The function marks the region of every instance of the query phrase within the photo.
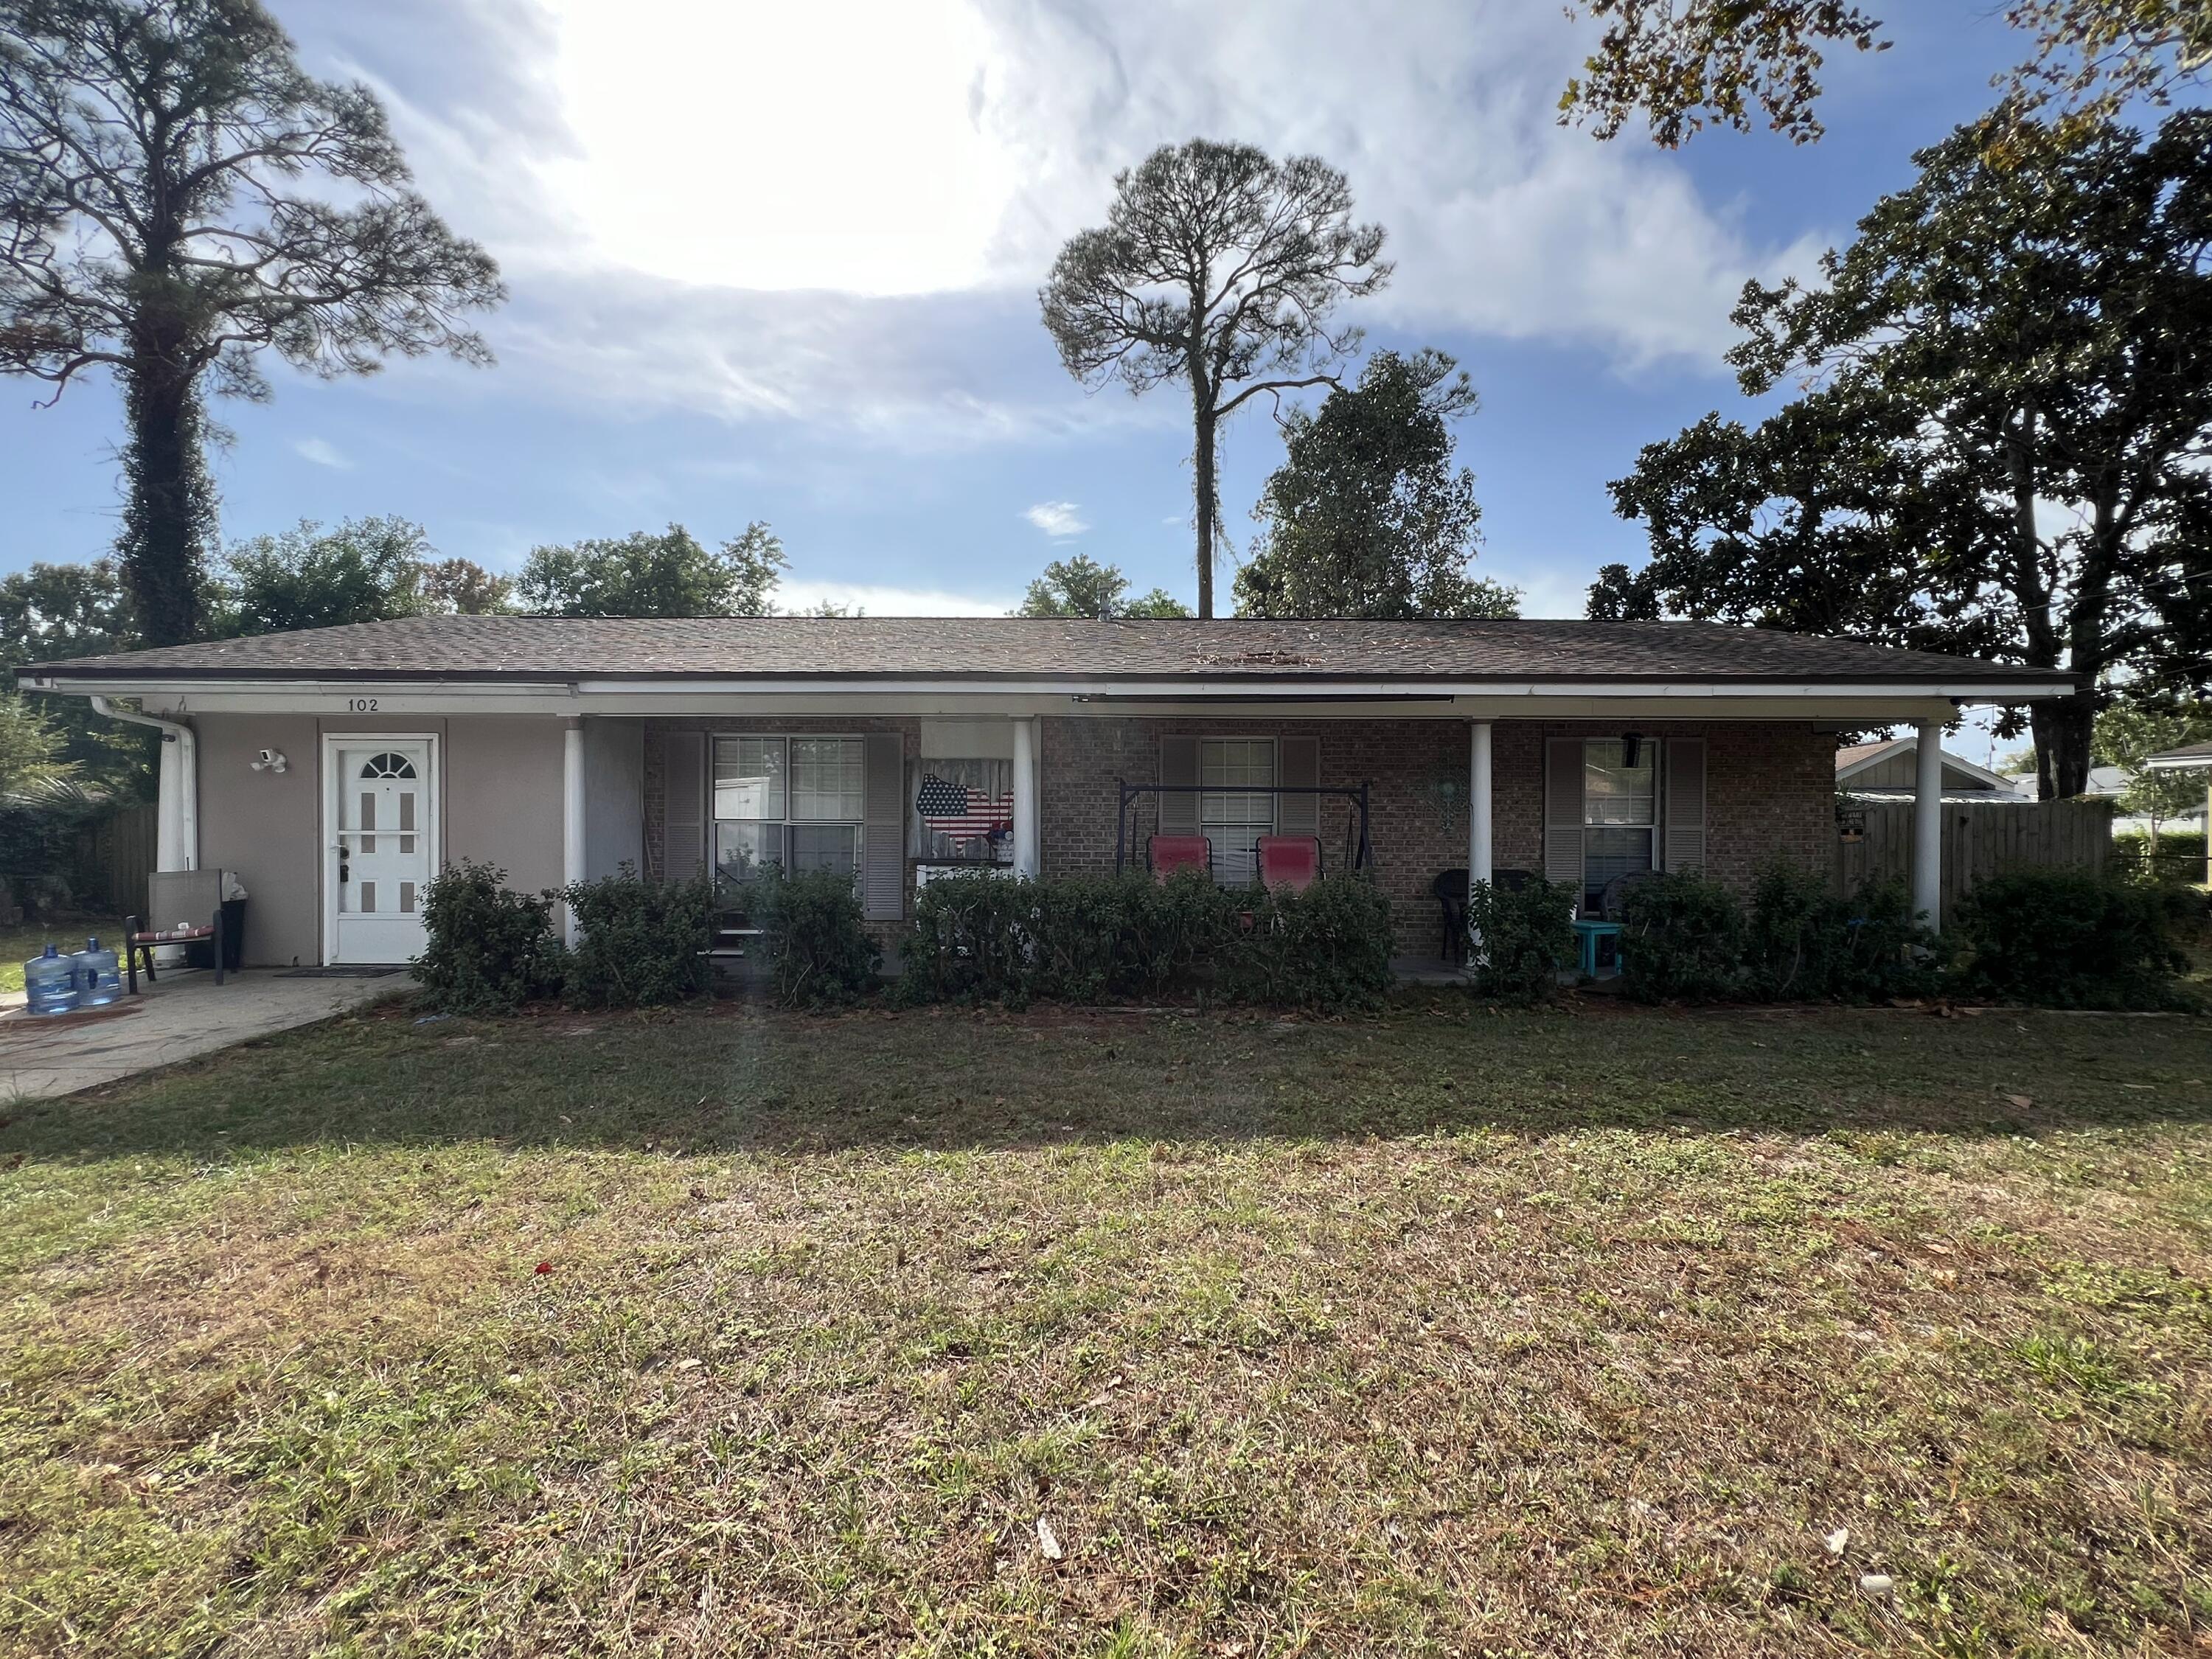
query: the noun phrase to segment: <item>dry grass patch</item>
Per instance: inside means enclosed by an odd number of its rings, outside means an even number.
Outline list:
[[[0,1110],[0,1645],[30,1652],[646,1654],[2169,1653],[2212,1644],[2212,1047],[2203,1023],[2003,1016],[1494,1014],[1444,998],[1364,1022],[872,1013],[810,1021],[731,1011],[472,1025],[372,1013],[94,1097]]]

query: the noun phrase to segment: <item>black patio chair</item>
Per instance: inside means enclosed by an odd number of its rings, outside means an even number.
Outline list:
[[[1626,897],[1634,889],[1655,879],[1657,872],[1650,871],[1638,871],[1623,873],[1608,880],[1600,892],[1599,920],[1618,922],[1623,919],[1623,908]]]
[[[1441,958],[1449,963],[1462,960],[1465,953],[1469,873],[1465,868],[1441,871],[1431,882],[1431,895],[1440,904]]]
[[[1462,961],[1468,947],[1468,922],[1467,908],[1470,884],[1468,871],[1463,868],[1440,872],[1432,883],[1431,892],[1441,906],[1442,955],[1445,962]],[[1491,883],[1504,891],[1522,891],[1534,878],[1531,872],[1522,868],[1493,868]]]

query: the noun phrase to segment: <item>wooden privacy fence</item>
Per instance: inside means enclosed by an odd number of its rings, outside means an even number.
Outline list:
[[[1941,920],[1948,923],[1960,897],[1985,875],[2012,867],[2078,868],[2102,872],[2110,854],[2112,804],[2097,799],[1944,805]],[[1854,803],[1840,807],[1832,878],[1837,891],[1848,894],[1869,880],[1911,882],[1915,806],[1910,802]]]
[[[149,875],[156,868],[157,807],[151,802],[125,806],[85,827],[80,834],[77,853],[77,903],[127,914],[145,915]]]

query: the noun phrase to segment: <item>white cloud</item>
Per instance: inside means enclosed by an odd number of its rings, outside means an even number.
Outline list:
[[[787,610],[811,611],[826,603],[860,611],[870,616],[972,617],[1003,615],[1013,608],[1017,599],[893,586],[802,580],[787,580],[779,586],[775,597],[777,606]]]
[[[1068,539],[1080,535],[1090,528],[1088,521],[1082,517],[1078,503],[1064,501],[1054,501],[1037,503],[1027,508],[1022,516],[1034,526],[1054,540]]]
[[[296,453],[315,465],[337,470],[351,470],[355,464],[333,446],[323,439],[311,437],[294,440],[292,446]]]
[[[971,287],[985,276],[988,249],[1014,183],[1012,155],[979,128],[974,107],[990,43],[981,21],[963,0],[849,0],[840,5],[732,4],[696,0],[555,0],[558,46],[552,76],[580,153],[554,167],[553,182],[588,226],[597,252],[610,262],[706,285],[885,295]]]
[[[1174,0],[855,0],[854,6],[788,8],[760,1],[392,0],[302,16],[310,45],[380,85],[431,199],[500,257],[516,297],[488,326],[508,378],[561,402],[805,422],[919,448],[1052,441],[1110,422],[1172,422],[1172,398],[1085,398],[1062,374],[1037,319],[1033,291],[1066,235],[1103,220],[1115,170],[1196,132],[1323,155],[1348,172],[1361,214],[1387,226],[1397,276],[1362,316],[1408,332],[1455,331],[1596,348],[1625,369],[1684,361],[1718,377],[1729,308],[1746,276],[1806,268],[1819,240],[1759,245],[1730,210],[1705,203],[1680,161],[1640,143],[1603,143],[1555,124],[1553,102],[1585,44],[1554,8],[1513,0],[1417,0],[1348,12],[1334,0],[1198,9]]]

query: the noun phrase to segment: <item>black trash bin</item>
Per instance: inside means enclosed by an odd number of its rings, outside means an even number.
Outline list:
[[[226,974],[238,971],[241,964],[245,897],[223,901],[221,906],[221,940],[197,942],[185,945],[185,966],[195,969],[212,969],[216,964],[216,950],[220,943],[222,969]]]

